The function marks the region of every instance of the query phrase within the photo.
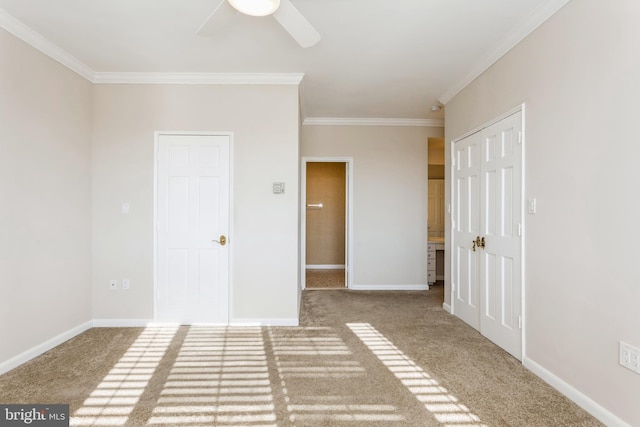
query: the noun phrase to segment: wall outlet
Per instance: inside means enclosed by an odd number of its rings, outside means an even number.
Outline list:
[[[640,374],[640,349],[634,347],[621,341],[619,343],[619,363],[623,366],[635,372]]]
[[[109,285],[109,289],[112,290],[117,290],[117,280],[110,280]]]
[[[130,279],[126,278],[122,280],[122,289],[125,290],[129,290],[130,288]]]

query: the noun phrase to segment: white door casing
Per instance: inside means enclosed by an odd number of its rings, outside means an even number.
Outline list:
[[[522,173],[522,112],[519,111],[453,144],[453,233],[452,280],[454,313],[518,359],[522,360],[522,234],[523,230],[522,211],[523,178]],[[477,247],[473,252],[473,240],[484,237],[484,247]]]
[[[354,184],[353,167],[354,162],[352,157],[301,157],[301,202],[300,209],[301,223],[300,232],[301,252],[300,281],[302,290],[306,288],[305,278],[306,264],[306,221],[307,215],[306,198],[307,168],[307,163],[320,162],[336,162],[345,163],[346,172],[345,233],[345,287],[350,288],[353,283],[354,260],[353,214]]]
[[[228,324],[229,314],[230,180],[230,135],[178,134],[158,134],[156,141],[156,178],[156,257],[155,288],[155,321],[186,324],[201,323]],[[226,244],[217,243],[222,235],[228,240]]]

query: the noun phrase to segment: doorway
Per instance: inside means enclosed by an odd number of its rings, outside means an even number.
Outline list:
[[[523,112],[518,110],[461,139],[452,142],[452,203],[453,207],[452,224],[452,273],[451,280],[453,313],[518,359],[522,360],[523,264]]]
[[[302,191],[301,223],[302,249],[302,287],[309,289],[345,289],[349,287],[351,272],[350,242],[351,194],[350,174],[352,159],[338,158],[303,158],[301,187]]]
[[[202,323],[228,324],[229,289],[230,207],[230,162],[231,136],[222,134],[215,135],[180,133],[182,134],[158,133],[156,137],[155,204],[155,264],[154,287],[155,293],[154,316],[156,321],[185,324]]]

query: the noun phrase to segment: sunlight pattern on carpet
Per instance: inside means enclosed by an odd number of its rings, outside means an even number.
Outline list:
[[[475,414],[474,414],[454,396],[450,393],[413,361],[409,358],[381,333],[368,323],[350,323],[346,325],[400,381],[433,416],[443,425],[449,427],[486,427]]]
[[[148,425],[190,426],[195,425],[276,427],[276,420],[271,383],[269,377],[266,355],[261,327],[241,327],[191,326],[170,371]]]
[[[363,390],[370,380],[365,369],[334,329],[325,327],[306,327],[304,328],[268,328],[268,344],[273,354],[280,382],[280,391],[289,415],[289,420],[295,427],[325,425],[366,425],[364,423],[383,423],[387,426],[404,426],[404,416],[400,414],[397,407],[389,403],[374,401]],[[335,395],[335,390],[341,390],[341,395]],[[327,394],[320,394],[319,390],[326,390]],[[313,387],[309,386],[312,381]]]
[[[70,420],[70,426],[121,426],[126,424],[130,415],[139,401],[164,356],[176,333],[178,327],[148,327],[142,331],[138,337],[90,395],[73,415]]]

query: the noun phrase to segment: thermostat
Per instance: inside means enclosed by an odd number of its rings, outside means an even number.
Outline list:
[[[284,194],[285,192],[285,183],[283,182],[274,182],[273,185],[273,193],[276,194]]]

